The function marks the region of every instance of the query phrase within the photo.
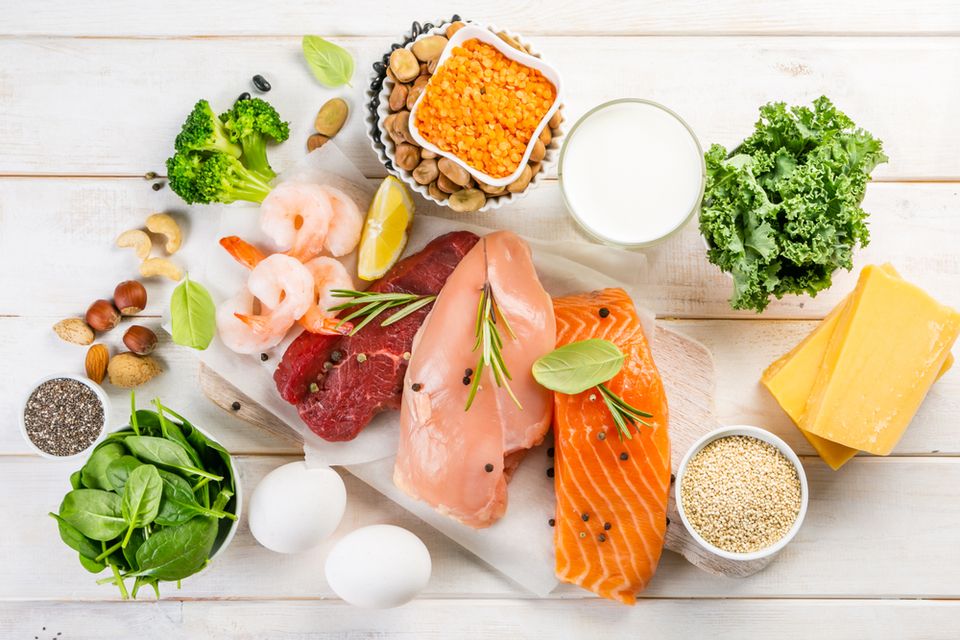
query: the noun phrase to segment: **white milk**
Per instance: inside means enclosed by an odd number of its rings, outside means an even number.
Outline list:
[[[602,240],[621,245],[644,245],[661,239],[682,225],[699,205],[703,187],[703,157],[698,142],[684,123],[671,113],[654,104],[635,101],[616,101],[600,108],[583,118],[569,135],[561,159],[561,185],[568,207],[586,230]]]

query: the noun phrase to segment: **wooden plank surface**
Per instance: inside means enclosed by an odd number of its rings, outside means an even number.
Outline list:
[[[389,37],[339,39],[356,56],[355,90],[326,90],[313,79],[302,59],[298,37],[184,40],[0,38],[0,136],[5,146],[0,158],[0,174],[56,174],[141,175],[149,170],[161,172],[180,125],[197,98],[205,97],[223,111],[249,85],[252,74],[262,73],[274,84],[269,99],[292,124],[291,140],[270,155],[281,168],[301,157],[318,107],[333,94],[345,96],[355,111],[336,141],[368,177],[384,174],[364,135],[361,88],[366,85],[371,62],[380,58],[394,40]],[[684,117],[705,145],[715,141],[732,147],[750,133],[760,105],[770,101],[809,102],[825,92],[860,125],[883,140],[891,162],[876,169],[878,180],[960,180],[960,123],[944,105],[960,103],[960,83],[947,80],[960,77],[960,38],[703,37],[591,38],[537,35],[530,43],[560,70],[566,83],[565,110],[569,123],[595,104],[623,96],[646,97],[662,102]]]
[[[609,639],[647,637],[663,640],[685,640],[701,636],[706,628],[714,640],[770,640],[772,631],[778,640],[808,640],[812,638],[869,638],[873,640],[902,640],[907,637],[929,640],[953,640],[960,617],[960,603],[923,601],[749,600],[646,600],[629,609],[605,601],[523,601],[500,599],[465,600],[424,599],[395,610],[374,612],[354,608],[339,601],[145,602],[133,604],[30,601],[0,603],[0,635],[12,638],[126,640],[133,637],[200,638],[207,640],[260,640],[265,637],[293,640],[363,639],[393,637],[421,640],[448,640],[453,633],[483,640],[553,640],[564,637]]]
[[[909,10],[895,0],[854,0],[847,2],[773,0],[761,3],[745,0],[703,3],[697,0],[674,0],[670,2],[592,2],[587,11],[582,3],[570,1],[504,3],[497,0],[475,0],[468,4],[424,0],[402,10],[375,0],[351,1],[347,12],[342,2],[323,0],[307,3],[286,0],[270,3],[268,11],[256,0],[197,2],[176,0],[159,5],[143,1],[103,0],[90,4],[41,0],[12,5],[0,15],[0,34],[35,34],[120,36],[249,35],[299,35],[306,31],[337,35],[391,35],[408,27],[411,20],[427,21],[449,16],[456,10],[469,19],[490,21],[539,34],[600,35],[699,34],[732,35],[761,34],[954,34],[960,31],[960,22],[949,0],[924,0],[910,4]]]
[[[212,243],[220,217],[216,208],[196,207],[192,215],[168,188],[155,193],[143,179],[0,179],[0,267],[7,276],[0,290],[0,315],[22,314],[60,316],[83,313],[91,301],[110,293],[118,281],[136,276],[138,262],[132,251],[115,248],[112,243],[124,229],[141,226],[146,216],[157,210],[171,211],[184,223],[185,245],[173,259],[189,271],[201,272],[208,252],[221,250]],[[960,183],[903,184],[875,183],[869,186],[863,207],[870,212],[871,244],[856,256],[854,272],[838,271],[833,287],[814,298],[792,295],[773,302],[760,318],[810,319],[823,317],[854,285],[861,266],[871,263],[891,261],[908,280],[915,281],[945,303],[960,308],[960,251],[960,223],[956,214],[960,206]],[[683,232],[647,252],[647,269],[632,275],[646,294],[641,303],[663,317],[709,318],[736,317],[757,320],[755,312],[731,312],[728,303],[732,285],[730,279],[706,261],[704,247],[694,221]],[[584,241],[582,235],[565,211],[557,181],[547,181],[515,205],[489,214],[463,216],[419,199],[417,204],[420,214],[445,216],[495,228],[506,228],[534,238],[566,242]],[[159,314],[167,303],[171,286],[160,281],[150,284],[148,313]]]
[[[842,597],[851,598],[956,598],[960,561],[954,533],[960,525],[960,503],[955,498],[960,478],[960,458],[917,459],[855,459],[839,474],[808,458],[804,461],[812,497],[805,524],[795,539],[767,569],[745,580],[707,575],[672,552],[666,552],[645,597],[702,598]],[[348,510],[335,537],[309,552],[291,556],[277,555],[256,544],[244,520],[232,545],[207,571],[184,582],[182,590],[164,589],[165,599],[315,599],[333,597],[323,578],[323,561],[333,542],[346,532],[363,525],[388,522],[408,528],[425,541],[433,560],[433,575],[423,597],[534,597],[428,526],[353,477],[347,476]],[[55,524],[46,514],[57,509],[76,463],[42,462],[30,456],[0,457],[0,484],[13,488],[29,477],[30,491],[8,491],[0,495],[0,509],[16,525],[0,538],[0,600],[19,599],[96,600],[120,598],[114,587],[95,585],[95,578],[80,567],[75,554],[60,543]],[[272,456],[238,456],[241,485],[252,489],[266,472],[293,458]],[[593,598],[590,593],[565,584],[554,593],[555,598]],[[542,536],[553,535],[545,521]]]

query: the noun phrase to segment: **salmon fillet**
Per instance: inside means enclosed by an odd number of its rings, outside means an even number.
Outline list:
[[[668,408],[663,386],[632,300],[622,289],[609,289],[554,299],[557,328],[557,347],[589,338],[609,339],[626,355],[623,368],[606,386],[630,405],[653,414],[649,427],[639,424],[632,430],[632,439],[621,439],[608,409],[596,389],[575,395],[555,394],[555,484],[557,499],[555,530],[556,574],[560,580],[580,586],[606,598],[633,605],[654,574],[662,551],[666,528],[666,512],[671,473],[668,428]]]
[[[507,480],[526,450],[541,442],[549,428],[553,405],[552,393],[534,381],[531,371],[533,362],[555,348],[555,326],[552,300],[539,282],[528,246],[515,234],[497,231],[482,238],[465,256],[447,280],[432,309],[415,336],[402,398],[400,439],[393,482],[406,493],[470,527],[488,527],[504,515],[507,507]],[[504,388],[497,386],[490,369],[483,370],[479,388],[469,412],[465,408],[470,388],[468,370],[476,370],[479,351],[473,351],[478,303],[486,276],[497,304],[517,337],[515,341],[502,329],[504,362],[513,379],[509,384],[523,408],[517,407]]]

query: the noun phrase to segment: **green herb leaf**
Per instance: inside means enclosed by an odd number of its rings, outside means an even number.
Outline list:
[[[78,529],[58,515],[53,513],[48,514],[57,521],[59,533],[62,541],[69,547],[79,553],[81,557],[94,561],[100,553],[100,547],[91,539],[86,536]]]
[[[124,455],[127,451],[123,445],[117,442],[109,442],[96,448],[81,471],[81,480],[84,487],[91,489],[99,489],[107,491],[114,490],[107,476],[107,469],[110,463]]]
[[[564,345],[541,357],[533,364],[532,373],[537,382],[548,389],[570,395],[581,393],[613,378],[622,368],[625,356],[614,343],[601,339],[589,339]]]
[[[479,390],[482,372],[487,368],[491,369],[496,386],[504,389],[517,407],[522,410],[522,405],[508,382],[512,377],[507,368],[501,352],[504,343],[499,331],[498,322],[502,323],[508,334],[513,340],[517,339],[506,318],[502,313],[496,301],[489,281],[485,281],[479,297],[475,325],[475,340],[472,351],[480,351],[464,410],[468,412]]]
[[[219,481],[223,479],[223,477],[193,466],[193,462],[187,452],[179,443],[158,437],[148,436],[128,436],[124,441],[133,455],[144,461],[171,468],[193,475],[210,478]]]
[[[128,529],[122,545],[124,548],[129,541],[134,529],[143,527],[153,522],[158,513],[162,491],[162,483],[157,468],[152,465],[142,465],[135,468],[130,474],[125,485],[121,505],[121,512],[124,519],[128,524]]]
[[[89,538],[99,541],[109,541],[121,534],[126,528],[126,523],[122,516],[120,496],[107,491],[88,489],[79,489],[67,493],[61,505],[59,516]]]
[[[178,344],[200,350],[206,349],[214,337],[216,326],[215,316],[216,312],[214,303],[208,291],[201,285],[187,278],[174,289],[170,302],[170,309],[173,341]]]
[[[110,462],[106,471],[106,476],[112,488],[112,490],[121,495],[123,494],[124,488],[132,471],[143,464],[135,456],[125,455]]]
[[[331,88],[350,83],[354,70],[354,60],[350,53],[341,47],[318,36],[308,35],[303,37],[302,42],[303,55],[315,78],[322,84]]]
[[[178,526],[164,527],[144,542],[136,553],[139,570],[127,575],[148,576],[163,580],[180,580],[194,574],[205,566],[212,550],[218,532],[217,519],[198,517]]]
[[[80,564],[90,573],[97,574],[101,572],[106,568],[105,564],[89,558],[81,553],[79,557]]]
[[[174,526],[182,524],[200,515],[218,518],[226,517],[235,520],[236,516],[218,509],[211,509],[204,507],[197,502],[194,492],[189,483],[179,475],[167,471],[159,470],[162,483],[162,497],[158,513],[155,519],[156,524],[163,526]]]

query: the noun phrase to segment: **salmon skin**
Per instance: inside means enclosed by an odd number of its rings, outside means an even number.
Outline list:
[[[662,550],[666,529],[666,511],[671,477],[667,403],[660,377],[632,300],[622,289],[609,289],[554,299],[558,347],[590,338],[609,339],[626,355],[622,370],[605,385],[630,405],[653,414],[649,427],[639,424],[631,428],[632,439],[620,439],[616,425],[596,388],[576,395],[555,394],[554,428],[555,436],[555,485],[557,501],[555,529],[556,575],[560,580],[580,586],[606,598],[632,605],[655,573]]]
[[[410,363],[406,373],[402,398],[400,439],[393,482],[407,494],[472,528],[488,527],[504,515],[507,507],[507,481],[525,452],[542,441],[550,426],[553,404],[552,393],[535,382],[530,371],[534,361],[555,348],[555,326],[552,300],[539,282],[528,245],[515,234],[502,231],[489,234],[470,250],[446,281],[432,309],[414,338]],[[518,408],[503,387],[498,387],[489,368],[482,370],[480,387],[469,410],[465,409],[480,352],[474,350],[478,305],[485,280],[489,282],[497,306],[517,338],[513,339],[503,330],[502,355],[512,379],[510,385],[520,403]]]

